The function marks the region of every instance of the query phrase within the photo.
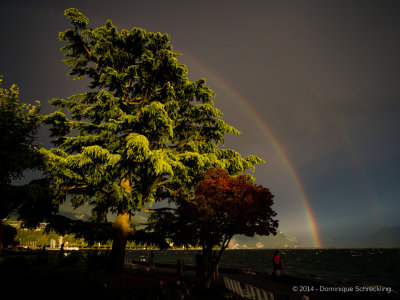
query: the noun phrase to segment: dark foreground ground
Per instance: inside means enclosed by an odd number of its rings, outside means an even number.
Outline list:
[[[392,289],[390,292],[384,287],[372,287],[367,291],[368,286],[356,285],[345,285],[341,283],[335,283],[327,282],[322,280],[305,278],[291,274],[283,274],[280,278],[276,278],[270,274],[258,274],[244,270],[230,269],[226,268],[221,270],[219,280],[214,282],[224,286],[223,277],[226,276],[242,283],[242,287],[246,283],[258,288],[271,292],[274,296],[274,300],[286,300],[305,299],[312,300],[316,299],[325,300],[350,299],[377,299],[381,300],[400,299],[400,294]],[[170,274],[174,272],[173,266],[169,266],[165,264],[158,264],[157,270],[169,270]],[[184,273],[194,275],[194,270],[188,269]]]
[[[67,299],[71,300],[84,299],[138,299],[142,300],[151,299],[180,299],[210,300],[225,299],[241,299],[228,291],[221,282],[214,283],[211,289],[206,291],[200,287],[199,280],[190,272],[184,274],[178,279],[175,268],[158,268],[153,271],[147,271],[144,266],[136,265],[126,269],[123,275],[117,277],[108,275],[105,270],[106,264],[104,258],[95,256],[84,257],[71,255],[59,261],[57,255],[52,253],[45,258],[33,252],[29,253],[17,252],[0,256],[0,299]]]
[[[30,298],[59,299],[189,299],[241,299],[238,295],[230,292],[224,287],[223,276],[272,292],[275,300],[314,299],[328,300],[339,299],[400,299],[399,294],[392,290],[390,294],[386,291],[349,291],[350,288],[356,289],[357,285],[347,286],[303,278],[288,274],[284,274],[278,279],[268,274],[246,274],[237,270],[229,269],[221,270],[219,280],[213,282],[212,287],[208,292],[201,289],[194,270],[186,268],[183,277],[178,281],[175,267],[170,265],[156,264],[155,271],[146,271],[145,267],[139,263],[131,265],[121,277],[109,277],[102,268],[102,258],[95,258],[85,260],[71,257],[60,264],[56,255],[49,255],[46,260],[36,255],[17,255],[0,256],[0,299],[26,299]],[[367,288],[358,285],[358,289]],[[381,289],[375,286],[375,290]]]

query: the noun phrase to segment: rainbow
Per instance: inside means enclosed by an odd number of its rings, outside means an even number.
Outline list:
[[[212,77],[213,81],[215,81],[218,86],[223,88],[236,102],[250,114],[257,124],[262,130],[278,154],[293,180],[296,188],[297,189],[304,208],[314,246],[321,249],[322,245],[321,238],[318,230],[318,226],[309,200],[296,170],[282,146],[272,132],[254,109],[230,86],[219,76],[214,72],[196,60],[191,57],[188,57],[185,53],[184,57],[189,60],[190,64],[201,70],[203,72]]]
[[[357,176],[354,178],[358,178],[361,191],[366,202],[369,208],[371,218],[370,219],[373,226],[378,230],[384,227],[384,223],[379,213],[379,209],[377,205],[376,206],[377,201],[374,196],[367,183],[367,180],[362,169],[362,165],[354,149],[351,145],[351,139],[348,137],[346,128],[337,123],[336,126],[342,133],[340,136],[350,158],[350,161],[353,166],[354,171]],[[387,235],[382,234],[377,237],[376,243],[388,243]]]

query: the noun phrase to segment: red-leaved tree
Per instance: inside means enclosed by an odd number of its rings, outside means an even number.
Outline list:
[[[208,262],[210,262],[204,276],[206,288],[210,286],[212,271],[215,264],[217,264],[232,238],[236,234],[240,234],[252,237],[256,234],[261,235],[276,234],[276,230],[278,226],[278,221],[274,219],[276,213],[272,208],[274,195],[267,188],[253,183],[247,175],[239,175],[235,177],[231,177],[226,170],[218,169],[211,169],[205,174],[204,179],[195,186],[195,190],[194,197],[180,201],[177,211],[179,221],[180,233],[185,236],[187,240],[195,241],[203,248],[203,255]],[[212,249],[217,246],[220,248],[216,259],[212,260]]]

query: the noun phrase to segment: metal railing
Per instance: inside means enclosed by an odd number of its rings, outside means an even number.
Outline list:
[[[225,275],[224,274],[223,279],[225,285],[228,290],[239,295],[240,296],[245,299],[258,300],[274,300],[274,295],[270,292],[265,290],[247,283],[243,283],[233,279]],[[125,258],[125,265],[133,267],[137,261],[131,259]]]
[[[227,276],[223,276],[223,278],[226,288],[232,292],[233,292],[245,299],[260,300],[274,300],[274,297],[272,293],[260,288],[254,286],[247,283],[242,283],[236,280],[232,279]]]

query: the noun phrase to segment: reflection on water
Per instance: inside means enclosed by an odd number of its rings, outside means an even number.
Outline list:
[[[400,291],[400,249],[396,248],[390,249],[382,249],[365,249],[285,249],[281,250],[283,267],[283,271],[306,276],[322,278],[333,282],[352,283],[361,283],[371,285],[378,284],[392,287],[392,289]],[[272,272],[271,256],[274,250],[260,250],[227,250],[222,258],[220,267],[249,268],[257,272],[268,273]],[[196,250],[169,250],[167,251],[155,251],[155,260],[159,262],[171,263],[175,264],[179,260],[184,260],[185,264],[190,265],[195,265],[195,256]],[[146,260],[150,251],[142,250],[127,251],[127,257],[137,260]]]

